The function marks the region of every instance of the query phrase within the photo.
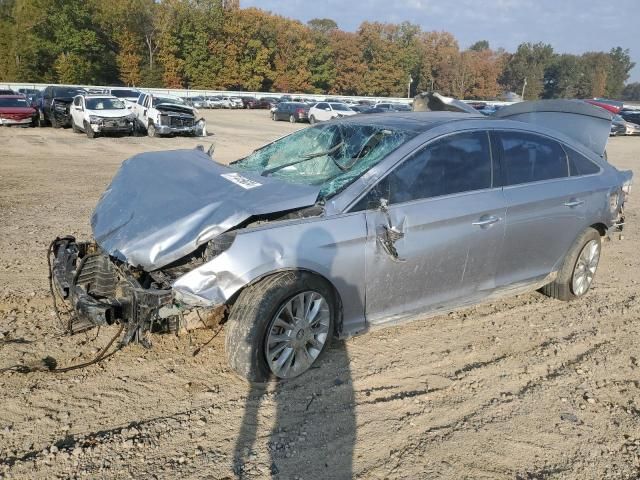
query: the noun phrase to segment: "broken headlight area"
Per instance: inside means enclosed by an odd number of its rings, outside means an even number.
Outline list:
[[[59,294],[73,309],[71,320],[69,326],[70,333],[76,333],[97,326],[124,324],[125,334],[121,342],[124,346],[132,341],[148,344],[144,334],[148,332],[176,332],[182,328],[185,315],[190,312],[174,303],[173,292],[161,282],[157,282],[150,274],[142,270],[129,267],[106,255],[95,243],[85,242],[76,242],[72,236],[54,240],[50,252],[50,260],[52,282]]]
[[[125,334],[121,342],[124,346],[133,341],[147,345],[146,333],[165,333],[212,326],[224,320],[223,304],[217,309],[205,311],[176,302],[171,284],[178,278],[228,249],[235,238],[235,230],[221,235],[203,245],[191,254],[159,270],[149,272],[136,268],[107,255],[98,245],[92,242],[78,242],[72,237],[57,238],[52,244],[49,254],[52,284],[60,296],[72,309],[72,315],[68,327],[69,333],[77,333],[98,326],[121,324],[125,325]]]

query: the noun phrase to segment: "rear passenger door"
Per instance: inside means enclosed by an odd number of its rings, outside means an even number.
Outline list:
[[[498,287],[519,283],[540,280],[559,267],[566,253],[585,224],[586,191],[579,182],[573,181],[569,175],[569,164],[567,155],[560,143],[550,138],[528,132],[512,131],[494,132],[494,147],[500,154],[505,197],[507,208],[505,237],[497,274]]]

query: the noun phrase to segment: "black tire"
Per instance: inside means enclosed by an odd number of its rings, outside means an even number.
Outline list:
[[[276,113],[272,113],[271,116],[273,121],[277,121],[277,118]]]
[[[147,134],[148,136],[153,138],[158,137],[157,131],[154,124],[152,123],[150,123],[147,128]]]
[[[333,288],[323,279],[307,272],[291,271],[271,275],[245,288],[240,294],[231,309],[225,335],[225,351],[229,365],[241,377],[250,382],[264,382],[275,378],[268,365],[265,352],[265,339],[276,314],[284,303],[299,293],[309,290],[317,291],[326,299],[330,309],[330,317],[329,334],[318,358],[320,358],[330,343],[334,330],[337,308],[337,302]]]
[[[294,115],[290,115],[289,120],[290,123],[296,123],[297,121],[295,116]]]
[[[579,256],[586,245],[592,241],[596,241],[601,252],[601,237],[598,231],[590,227],[583,231],[566,254],[563,264],[554,282],[542,287],[541,292],[546,295],[553,298],[564,301],[570,301],[584,296],[589,290],[591,283],[582,294],[576,295],[573,290],[573,278]]]
[[[314,116],[312,114],[309,119],[310,124],[312,124],[312,125],[316,123],[316,120]]]
[[[84,128],[86,135],[89,139],[94,139],[96,136],[96,134],[92,129],[90,125],[86,120],[84,123]]]
[[[54,119],[56,118],[51,117],[49,121],[50,121],[51,127],[55,129],[60,128],[61,128],[61,125]]]

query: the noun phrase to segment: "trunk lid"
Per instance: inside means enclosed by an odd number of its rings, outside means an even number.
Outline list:
[[[579,100],[542,100],[523,102],[504,107],[493,114],[491,118],[516,120],[537,125],[563,134],[580,143],[598,155],[603,156],[611,129],[612,116],[608,111]]]
[[[134,266],[139,266],[149,271],[160,268],[192,252],[198,247],[252,216],[279,212],[313,205],[321,188],[287,183],[271,177],[264,177],[247,172],[240,173],[215,162],[205,153],[199,150],[176,150],[140,154],[125,161],[100,199],[91,219],[94,238],[100,247],[111,255]]]

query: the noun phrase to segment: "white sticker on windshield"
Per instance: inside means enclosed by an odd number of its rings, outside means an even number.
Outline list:
[[[237,173],[229,173],[225,174],[221,174],[222,177],[235,184],[236,184],[245,189],[250,189],[261,186],[262,184],[253,180],[247,178]]]

